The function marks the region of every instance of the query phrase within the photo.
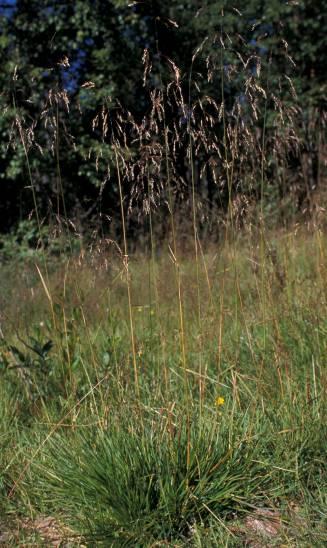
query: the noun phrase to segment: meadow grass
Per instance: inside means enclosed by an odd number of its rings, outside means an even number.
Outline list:
[[[129,257],[129,268],[114,247],[98,253],[88,252],[52,263],[17,263],[4,266],[1,276],[1,369],[0,538],[9,545],[46,544],[125,546],[226,546],[259,545],[320,546],[326,542],[326,370],[327,341],[325,236],[320,230],[308,231],[296,228],[285,231],[261,233],[243,231],[231,241],[218,244],[198,242],[197,259],[177,241],[175,252],[162,244],[159,253],[137,253]]]
[[[99,187],[97,238],[89,248],[76,234],[83,233],[80,220],[68,219],[60,162],[59,135],[66,132],[69,98],[65,89],[48,90],[48,108],[35,115],[51,127],[49,146],[57,162],[55,239],[39,212],[39,183],[32,172],[36,121],[25,121],[15,104],[13,125],[25,162],[34,210],[14,237],[1,236],[0,307],[0,542],[10,545],[117,546],[145,547],[164,546],[323,546],[326,542],[326,443],[327,267],[320,197],[323,174],[315,196],[307,187],[300,202],[305,171],[295,185],[290,166],[306,147],[297,132],[303,121],[288,74],[283,80],[288,92],[270,82],[272,55],[259,57],[247,42],[224,32],[222,24],[220,40],[214,34],[194,51],[187,84],[181,70],[157,51],[159,66],[152,78],[150,52],[144,50],[144,85],[150,94],[143,120],[108,100],[93,113],[92,129],[97,139],[96,169]],[[108,185],[113,192],[115,217],[108,229],[100,203]],[[311,228],[294,223],[295,215],[308,204]],[[146,230],[143,246],[138,246],[141,223]],[[290,60],[284,39],[279,54]],[[214,98],[208,96],[207,83],[213,83]],[[235,89],[233,99],[226,95],[226,88]],[[104,180],[97,172],[103,159]],[[269,223],[285,229],[267,229]],[[282,101],[291,91],[292,101]],[[105,239],[109,232],[116,241]]]

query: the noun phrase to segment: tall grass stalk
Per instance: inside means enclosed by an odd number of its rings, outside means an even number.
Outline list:
[[[135,342],[134,329],[133,316],[132,303],[129,266],[129,261],[127,241],[125,223],[125,218],[122,187],[118,154],[116,146],[114,146],[114,151],[118,183],[119,190],[119,194],[121,213],[121,218],[123,235],[124,255],[123,260],[123,264],[125,271],[126,286],[127,290],[130,328],[131,345],[133,365],[135,386],[136,392],[139,396],[139,383],[136,356]]]

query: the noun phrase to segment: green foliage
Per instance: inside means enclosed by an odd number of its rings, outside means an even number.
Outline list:
[[[82,520],[82,533],[92,538],[120,545],[146,545],[151,541],[186,539],[190,536],[194,522],[207,523],[209,517],[215,514],[220,520],[234,512],[247,510],[247,500],[256,505],[262,500],[263,490],[268,481],[268,470],[258,463],[263,438],[253,432],[253,425],[248,413],[235,417],[231,409],[224,409],[224,418],[214,413],[207,413],[200,422],[196,415],[190,419],[190,427],[181,416],[175,416],[176,427],[173,432],[165,432],[165,420],[159,419],[142,427],[128,421],[125,426],[124,413],[120,414],[118,426],[110,427],[96,436],[91,432],[85,437],[72,437],[69,445],[59,436],[52,440],[51,451],[42,465],[39,489],[43,493],[45,485],[51,485],[51,491],[56,502],[74,522]]]
[[[62,257],[66,258],[70,252],[78,252],[80,248],[80,241],[74,234],[67,239],[67,234],[60,233],[59,231],[53,231],[50,226],[44,224],[39,227],[36,221],[32,220],[25,220],[19,222],[16,228],[13,228],[10,233],[0,235],[0,259],[3,264],[10,262],[30,262],[40,260],[46,255],[52,257]]]
[[[38,520],[51,519],[59,525],[61,541],[112,546],[150,546],[164,544],[199,546],[239,546],[241,542],[267,541],[250,524],[256,519],[277,529],[267,537],[272,544],[309,542],[318,545],[326,541],[326,381],[323,364],[327,349],[326,305],[322,297],[326,289],[323,236],[319,233],[297,237],[272,235],[266,242],[259,265],[256,245],[243,239],[233,245],[233,264],[230,244],[205,254],[207,269],[197,268],[187,254],[180,262],[183,287],[182,305],[185,323],[186,366],[184,370],[175,275],[171,261],[161,257],[144,264],[144,256],[131,259],[132,318],[139,388],[137,393],[132,371],[133,353],[131,346],[128,301],[121,275],[126,266],[115,260],[101,269],[94,256],[85,256],[73,265],[73,258],[64,265],[64,289],[62,293],[62,265],[53,264],[45,281],[52,300],[48,312],[43,301],[44,288],[39,278],[29,279],[26,292],[13,309],[13,297],[2,305],[0,363],[1,398],[0,403],[0,505],[7,522],[4,529],[14,542],[50,542],[41,526],[37,531]],[[201,322],[194,303],[200,294]],[[26,524],[27,516],[31,521],[30,530]],[[20,311],[27,310],[26,321]],[[10,316],[16,319],[11,328]]]
[[[236,100],[244,98],[244,82],[258,77],[258,86],[269,92],[268,98],[259,97],[259,118],[246,122],[260,133],[265,125],[266,151],[261,151],[269,168],[267,175],[274,189],[272,193],[276,207],[284,196],[295,190],[293,172],[297,172],[295,209],[302,206],[308,193],[321,181],[326,87],[323,68],[326,54],[324,46],[326,0],[320,0],[309,6],[303,1],[295,2],[239,2],[236,10],[223,0],[208,0],[199,7],[197,2],[189,1],[127,3],[114,0],[65,3],[16,0],[14,9],[0,12],[2,32],[0,44],[1,74],[0,118],[1,229],[8,229],[37,206],[44,216],[60,215],[83,219],[103,212],[115,220],[119,215],[117,201],[118,191],[110,140],[117,117],[117,108],[120,104],[132,113],[137,123],[148,117],[152,107],[149,92],[162,93],[173,80],[174,65],[179,67],[181,87],[190,109],[200,100],[202,106],[210,96],[219,106],[224,99],[227,113]],[[304,156],[301,163],[292,154],[286,159],[290,173],[275,165],[274,144],[269,141],[270,131],[274,132],[281,103],[288,109],[281,124],[287,124],[290,113]],[[223,181],[217,185],[201,166],[202,151],[198,156],[201,179],[197,184],[199,197],[205,195],[212,206],[226,207],[226,189],[221,190]],[[190,183],[189,168],[183,159],[187,153],[187,144],[175,160],[178,180],[183,179],[183,195],[187,197],[185,189]],[[176,104],[173,109],[169,95],[165,98],[167,123],[170,116],[182,134],[183,120]],[[232,186],[236,194],[249,194],[249,184],[244,174]],[[149,52],[149,64],[144,87],[142,57],[144,48]],[[138,168],[125,188],[127,202],[135,195],[133,180]],[[250,195],[259,193],[260,175],[254,172]],[[245,173],[251,174],[254,154],[247,152]],[[221,116],[213,131],[222,139]],[[196,118],[196,130],[201,131],[201,120]],[[261,134],[256,149],[260,158]],[[207,117],[213,114],[211,105],[205,112]],[[139,191],[144,191],[144,181],[138,183]],[[133,130],[128,138],[133,142],[135,135]],[[290,138],[293,144],[297,141],[293,132]],[[36,205],[30,187],[36,192]],[[209,164],[213,165],[217,159],[211,158]],[[161,166],[161,179],[166,176]],[[281,141],[280,151],[285,148]]]
[[[5,510],[5,502],[9,487],[12,480],[10,473],[11,466],[14,459],[13,451],[14,451],[15,440],[17,433],[16,408],[16,399],[8,396],[1,385],[0,412],[0,444],[1,448],[0,457],[0,505],[1,513],[4,514]]]
[[[16,230],[7,235],[2,235],[0,239],[0,253],[2,261],[23,260],[34,259],[41,256],[40,249],[42,245],[42,239],[48,237],[49,231],[48,227],[42,227],[41,234],[40,236],[37,224],[31,221],[21,221]]]
[[[54,342],[50,340],[42,342],[30,335],[28,342],[20,340],[22,349],[14,345],[2,343],[2,350],[0,358],[0,368],[1,382],[3,387],[7,387],[8,393],[14,396],[20,393],[21,407],[25,409],[26,417],[29,410],[33,409],[36,401],[40,402],[46,398],[60,392],[59,384],[55,379],[54,365],[49,354]]]

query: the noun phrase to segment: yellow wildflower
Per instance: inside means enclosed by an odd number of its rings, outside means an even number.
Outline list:
[[[218,407],[219,407],[223,405],[224,405],[225,401],[224,397],[218,396],[215,401],[215,405]]]

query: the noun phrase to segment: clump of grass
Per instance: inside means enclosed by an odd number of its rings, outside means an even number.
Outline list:
[[[204,528],[214,519],[218,528],[224,528],[232,538],[236,538],[234,520],[261,508],[278,508],[286,500],[299,501],[309,492],[320,496],[327,479],[325,438],[327,433],[325,426],[326,407],[320,399],[315,403],[305,401],[305,388],[294,387],[294,394],[289,394],[281,403],[265,400],[258,402],[244,397],[238,406],[231,397],[226,401],[220,396],[198,416],[198,401],[193,400],[193,411],[188,428],[186,411],[177,402],[175,410],[133,407],[127,402],[122,402],[119,408],[112,411],[106,428],[89,428],[66,434],[62,432],[52,437],[40,458],[35,461],[31,470],[30,496],[43,511],[65,518],[77,535],[98,542],[107,542],[111,545],[150,546],[154,542],[194,542],[197,528]]]
[[[40,495],[46,489],[51,493],[49,502],[55,511],[61,510],[71,521],[78,533],[91,539],[103,540],[120,545],[146,545],[152,541],[185,540],[192,536],[192,527],[197,523],[208,523],[208,518],[215,516],[218,522],[238,511],[246,510],[249,500],[253,505],[262,503],[267,494],[263,494],[269,479],[268,467],[260,464],[257,456],[263,452],[262,431],[254,432],[248,412],[236,417],[230,417],[230,410],[225,410],[224,415],[213,412],[204,417],[201,423],[196,415],[188,428],[183,418],[174,416],[167,432],[167,417],[141,427],[129,420],[126,425],[120,415],[118,424],[102,432],[92,432],[70,437],[69,444],[64,436],[53,438],[46,459],[38,470]],[[187,454],[190,443],[190,456],[188,461]]]

